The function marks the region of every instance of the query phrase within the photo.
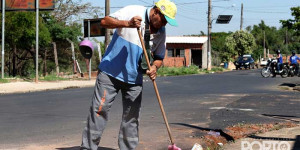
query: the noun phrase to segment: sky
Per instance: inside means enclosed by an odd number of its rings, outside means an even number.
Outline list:
[[[293,7],[300,6],[300,0],[212,0],[212,17],[213,21],[212,26],[212,32],[232,32],[236,31],[240,29],[241,11],[241,5],[243,2],[243,30],[248,26],[258,25],[263,19],[266,25],[271,26],[278,28],[282,25],[278,20],[283,20],[292,19],[290,8]],[[179,25],[178,27],[174,27],[169,25],[166,26],[167,30],[167,36],[178,36],[196,34],[200,34],[200,30],[207,34],[207,22],[208,0],[172,0],[177,6],[177,12],[176,19]],[[125,6],[130,5],[134,5],[153,6],[156,1],[150,0],[110,0],[111,13],[112,13]],[[216,20],[219,15],[233,15],[233,16],[229,24],[216,24]],[[94,6],[105,7],[105,0],[84,0],[84,2],[90,2]],[[103,11],[104,14],[104,8]]]

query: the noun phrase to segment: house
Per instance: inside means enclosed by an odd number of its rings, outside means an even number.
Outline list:
[[[176,67],[189,66],[192,64],[196,65],[202,68],[207,68],[207,36],[196,37],[192,36],[168,36],[166,39],[166,49],[165,58],[163,62],[164,67],[165,66],[172,67]]]

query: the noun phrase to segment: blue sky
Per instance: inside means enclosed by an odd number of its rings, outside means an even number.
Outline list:
[[[218,15],[233,15],[232,19],[229,24],[216,24],[214,20],[212,26],[212,32],[226,32],[231,31],[233,32],[240,29],[241,4],[242,2],[244,6],[243,19],[243,29],[250,25],[255,25],[259,24],[263,19],[267,25],[272,26],[279,28],[281,25],[278,20],[292,19],[290,8],[296,6],[300,6],[300,0],[212,0],[212,19],[215,19],[216,19]],[[177,14],[176,18],[179,25],[179,27],[173,27],[167,24],[167,35],[172,36],[177,36],[194,34],[198,34],[202,31],[207,34],[207,20],[208,0],[173,0],[174,3],[177,4]],[[122,7],[129,5],[136,5],[153,6],[156,1],[150,0],[110,0],[111,12],[112,13],[116,11]],[[85,2],[91,2],[93,6],[105,7],[105,0],[85,0]]]

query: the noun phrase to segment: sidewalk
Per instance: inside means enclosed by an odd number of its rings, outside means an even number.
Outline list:
[[[37,83],[33,82],[18,82],[4,83],[0,83],[0,94],[22,93],[33,92],[37,91],[54,90],[72,88],[91,87],[95,85],[95,79],[90,79],[92,80],[81,80],[61,81],[54,81],[48,82],[42,81]]]
[[[300,126],[296,126],[296,127],[289,128],[285,128],[278,130],[268,132],[251,136],[247,138],[243,138],[238,140],[233,143],[227,144],[222,148],[225,150],[251,150],[249,149],[258,150],[260,149],[265,150],[300,150]]]

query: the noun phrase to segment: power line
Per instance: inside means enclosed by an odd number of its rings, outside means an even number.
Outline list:
[[[143,0],[137,0],[146,4],[154,5],[150,3]]]
[[[246,9],[248,10],[244,10],[247,12],[256,13],[290,13],[288,12],[273,12],[269,11],[271,12],[267,11],[260,11],[252,10]]]
[[[178,6],[179,5],[186,5],[200,3],[207,3],[207,1],[199,1],[197,2],[189,2],[183,3],[179,3],[175,4]],[[229,1],[231,0],[216,0],[214,1],[211,2],[218,2]]]
[[[207,1],[196,1],[198,2],[193,2],[179,3],[175,3],[177,7],[178,6],[187,5],[201,3],[207,3]],[[148,7],[152,6],[154,5],[150,3],[143,0],[137,0],[144,3],[149,5],[151,6],[145,6]],[[229,0],[216,0],[214,1],[211,2],[218,2],[231,1]],[[113,7],[109,7],[112,8],[122,8],[126,6],[115,6]]]
[[[294,6],[271,6],[267,5],[269,6],[265,6],[257,7],[258,6],[252,7],[246,7],[249,8],[278,8],[291,7],[298,7],[296,5]]]
[[[184,19],[189,19],[193,21],[198,21],[196,22],[201,21],[205,21],[200,19],[200,18],[195,19],[197,18],[194,18],[186,16],[179,14],[176,15],[184,17]]]
[[[268,11],[263,11],[257,10],[245,9],[244,11],[252,13],[290,13],[288,12],[282,12]],[[221,8],[225,8],[230,9],[230,8],[222,6],[214,6],[212,7]],[[238,11],[239,11],[239,9],[233,9],[231,10]]]

